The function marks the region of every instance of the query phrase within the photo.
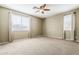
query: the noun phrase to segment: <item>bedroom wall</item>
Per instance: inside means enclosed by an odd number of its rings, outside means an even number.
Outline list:
[[[31,20],[30,24],[31,28],[30,26],[30,31],[26,31],[14,32],[12,34],[13,37],[11,38],[15,39],[19,39],[26,38],[27,39],[32,37],[36,37],[41,35],[41,30],[42,32],[41,27],[41,19],[40,19],[36,17],[31,16]]]
[[[8,27],[9,23],[8,21],[9,21],[8,17],[10,16],[8,16],[9,10],[8,9],[2,8],[0,6],[0,42],[7,42],[9,39],[9,25]]]
[[[6,8],[0,7],[0,42],[6,42],[9,41],[9,38],[13,40],[13,39],[27,38],[29,36],[29,37],[36,37],[36,36],[40,36],[42,30],[41,30],[41,19],[39,19],[40,18],[34,17],[34,16],[30,16],[31,17],[31,32],[30,32],[30,36],[29,35],[28,32],[12,32],[12,33],[9,31],[9,12],[10,10],[5,8]],[[10,37],[9,37],[9,34],[10,34]],[[28,15],[29,16],[29,15]],[[10,41],[11,41],[11,40]]]
[[[65,13],[67,13],[72,12],[70,11],[68,12],[67,12],[53,16],[48,18],[44,20],[43,21],[43,36],[46,36],[54,38],[64,38],[63,24],[63,17]],[[76,41],[77,42],[79,42],[79,9],[74,9],[76,10],[72,10],[73,12],[77,12],[76,13],[75,17],[76,15],[75,19],[76,17],[75,22],[75,35],[74,33]],[[68,35],[68,37],[69,37],[69,36]]]
[[[75,25],[75,31],[76,41],[79,42],[79,9],[77,9],[75,10],[76,14],[76,19],[75,23],[76,27]]]
[[[58,38],[62,39],[63,37],[63,14],[58,14],[60,15],[56,15],[48,18],[44,20],[43,21],[43,35],[49,37],[54,38]]]
[[[31,28],[30,37],[34,37],[41,36],[43,33],[43,36],[46,36],[54,38],[63,38],[64,35],[63,30],[63,15],[65,13],[63,13],[61,14],[60,14],[50,17],[46,19],[44,19],[42,20],[36,17],[31,16],[31,26],[32,24]],[[0,42],[5,42],[9,41],[9,10],[5,8],[0,7]],[[76,14],[76,17],[75,26],[76,24],[75,29],[76,29],[75,32],[76,41],[79,42],[79,9],[77,9],[75,10]],[[19,33],[24,35],[22,36],[24,37],[26,33],[22,32]],[[16,33],[18,32],[14,33],[17,35],[14,36],[18,37],[19,36],[15,36],[18,35]],[[42,32],[42,28],[43,26],[43,30]],[[19,38],[21,36],[20,34]],[[14,37],[13,34],[12,36]]]
[[[31,37],[35,37],[43,35],[42,34],[42,20],[40,19],[35,17],[31,17]]]

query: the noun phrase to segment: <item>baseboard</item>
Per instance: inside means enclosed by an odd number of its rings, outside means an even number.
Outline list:
[[[54,39],[63,39],[63,37],[54,37],[44,36],[42,37],[46,37]]]
[[[1,45],[8,44],[10,42],[3,42],[1,43],[0,44]]]
[[[39,36],[32,36],[31,38],[43,37],[42,35],[37,35]]]
[[[79,42],[79,40],[75,40],[75,42]]]

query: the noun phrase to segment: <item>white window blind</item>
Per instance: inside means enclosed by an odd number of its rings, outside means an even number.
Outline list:
[[[25,16],[14,14],[11,15],[12,25],[12,31],[25,31],[29,30],[30,26],[30,18]]]
[[[70,15],[65,15],[64,18],[64,30],[71,30],[72,28],[72,14],[68,14]]]

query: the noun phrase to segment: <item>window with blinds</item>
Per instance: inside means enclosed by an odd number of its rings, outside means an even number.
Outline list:
[[[11,14],[11,18],[12,26],[12,31],[26,31],[30,29],[30,17],[28,17],[20,15],[15,14]]]
[[[69,15],[65,15],[64,18],[64,30],[71,30],[72,28],[72,14],[67,14]]]

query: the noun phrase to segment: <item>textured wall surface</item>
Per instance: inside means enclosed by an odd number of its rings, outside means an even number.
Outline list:
[[[41,30],[42,26],[42,20],[38,18],[34,17],[32,17],[31,20],[31,37],[36,37],[41,35],[42,33],[42,28]]]
[[[75,26],[76,24],[75,29],[76,30],[75,33],[76,31],[75,35],[78,42],[79,42],[79,9],[77,9],[76,12],[76,17]]]
[[[46,19],[45,19],[43,23],[43,31],[44,35],[49,37],[56,38],[63,38],[63,16],[64,15],[60,14]]]
[[[9,41],[9,38],[10,38],[10,41],[12,39],[13,40],[13,39],[22,39],[22,38],[27,38],[32,36],[33,37],[39,36],[41,34],[42,30],[41,30],[41,19],[38,18],[37,17],[30,16],[28,15],[29,17],[31,17],[31,22],[30,22],[30,25],[31,27],[30,28],[31,31],[28,32],[28,31],[20,31],[20,32],[10,32],[11,29],[9,29],[9,27],[11,24],[9,25],[9,22],[10,22],[9,12],[10,10],[8,9],[0,7],[0,42],[6,42]],[[17,13],[17,12],[16,13]],[[10,28],[11,28],[11,27]]]
[[[9,15],[8,17],[9,13],[9,10],[4,8],[1,8],[0,6],[0,42],[4,42],[8,41],[9,37],[9,17],[8,19]]]

